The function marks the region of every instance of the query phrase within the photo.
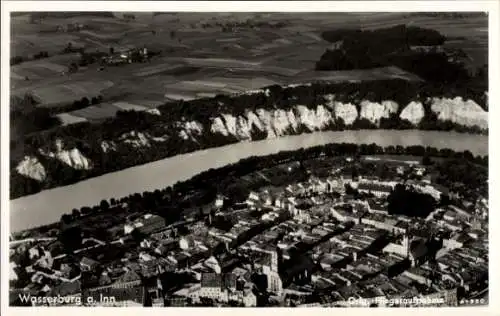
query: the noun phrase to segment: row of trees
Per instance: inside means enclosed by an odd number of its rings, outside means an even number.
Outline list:
[[[30,60],[30,58],[16,55],[10,58],[10,64],[11,66],[19,64],[24,62]],[[33,60],[36,60],[49,57],[49,53],[46,51],[41,51],[39,52],[34,54],[32,57]]]
[[[69,112],[85,108],[91,105],[96,105],[101,103],[103,99],[102,95],[96,95],[98,96],[87,97],[83,97],[79,100],[75,100],[74,102],[69,105],[56,106],[48,108],[47,109],[48,112],[52,115]]]

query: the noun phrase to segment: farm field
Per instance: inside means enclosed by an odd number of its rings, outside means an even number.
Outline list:
[[[70,112],[69,115],[85,119],[89,121],[100,121],[104,119],[109,117],[113,117],[118,111],[123,110],[122,108],[113,104],[107,103],[102,103],[104,104],[94,105],[82,109]]]
[[[78,100],[84,97],[90,98],[99,95],[101,91],[112,86],[114,82],[97,80],[98,81],[87,81],[49,86],[38,87],[30,91],[34,98],[40,102],[39,107],[47,107],[56,106],[67,103],[73,102],[74,100]]]
[[[417,76],[402,70],[396,67],[384,67],[382,68],[378,68],[366,70],[355,70],[333,71],[311,71],[303,73],[297,78],[298,82],[305,82],[314,80],[333,81],[347,81],[352,80],[356,81],[369,80],[379,80],[395,78],[410,80],[420,80]]]
[[[48,77],[59,76],[68,71],[68,67],[71,63],[79,60],[79,55],[75,53],[76,54],[68,54],[52,56],[51,57],[38,60],[28,61],[11,67],[11,80],[15,81],[10,84],[15,87],[23,84],[18,80],[26,81],[27,78],[30,82],[44,80]]]
[[[402,78],[409,80],[419,80],[416,76],[392,67],[375,69],[333,72],[314,72],[315,63],[331,44],[321,38],[322,31],[338,28],[361,28],[374,29],[408,22],[407,14],[401,13],[374,14],[342,13],[179,13],[133,13],[135,20],[126,19],[123,12],[108,16],[77,15],[71,16],[49,16],[33,24],[28,15],[12,17],[12,54],[28,58],[43,50],[48,51],[50,57],[33,61],[27,61],[11,67],[11,94],[20,96],[31,92],[40,102],[39,106],[46,107],[70,105],[76,100],[102,95],[103,104],[71,112],[71,116],[93,120],[112,115],[119,110],[139,110],[156,106],[170,100],[189,99],[242,92],[274,84],[292,84],[318,80],[333,81],[354,81]],[[487,19],[483,17],[463,20],[452,20],[445,23],[439,18],[416,16],[410,18],[410,24],[433,28],[452,38],[447,47],[459,47],[469,54],[476,64],[483,64],[487,43]],[[96,64],[80,67],[76,73],[67,73],[68,65],[80,58],[77,54],[60,55],[60,51],[70,43],[75,46],[84,48],[85,52],[108,52],[111,48],[118,49],[147,47],[148,51],[159,53],[148,62],[104,67]],[[225,23],[266,22],[268,26],[239,26],[232,30],[225,29]],[[76,24],[84,27],[79,31],[69,31],[66,26]],[[65,124],[77,121],[63,116]]]
[[[87,121],[87,119],[80,117],[75,116],[69,113],[62,113],[57,115],[57,116],[61,121],[62,125],[68,125]]]

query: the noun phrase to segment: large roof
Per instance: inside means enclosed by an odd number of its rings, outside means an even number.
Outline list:
[[[90,266],[95,266],[99,265],[99,262],[94,260],[87,257],[83,257],[80,262],[82,264]]]
[[[361,190],[376,191],[389,193],[392,192],[392,188],[390,185],[386,185],[377,183],[373,183],[361,182],[358,185],[358,190]]]
[[[217,288],[215,287],[221,288],[222,286],[222,278],[220,274],[212,273],[203,273],[201,279],[201,286],[206,288],[208,287],[213,288]]]
[[[118,283],[130,283],[134,282],[141,281],[141,279],[140,275],[136,272],[132,270],[130,271],[128,271],[121,276],[121,277],[116,280],[115,284]]]

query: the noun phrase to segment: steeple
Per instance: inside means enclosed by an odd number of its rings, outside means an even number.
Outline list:
[[[160,276],[157,276],[157,285],[158,293],[161,294],[163,290],[162,282],[161,281]]]
[[[162,282],[160,277],[161,275],[159,272],[157,276],[156,282],[157,284],[157,298],[162,298],[163,296],[163,287]],[[159,271],[160,270],[158,267],[158,273]]]
[[[404,233],[403,238],[403,239],[402,243],[404,248],[404,252],[406,256],[406,258],[409,258],[409,252],[410,244],[409,237],[407,233]]]

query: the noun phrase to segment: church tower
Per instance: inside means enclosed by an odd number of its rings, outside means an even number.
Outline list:
[[[406,232],[403,236],[403,239],[402,244],[406,258],[409,258],[410,242],[409,237],[407,233]]]

